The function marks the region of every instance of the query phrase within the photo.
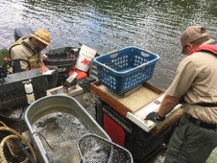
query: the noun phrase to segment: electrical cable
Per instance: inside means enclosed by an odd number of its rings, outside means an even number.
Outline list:
[[[40,133],[39,132],[35,132],[32,134],[36,133],[40,135],[45,141],[49,147],[53,150],[54,148],[50,146],[48,142],[44,136]]]
[[[25,107],[27,103],[25,101],[20,115],[18,119],[17,120],[18,122],[21,118],[23,113],[24,113]]]
[[[31,163],[36,163],[36,162],[29,152],[28,151],[27,149],[29,148],[27,148],[28,146],[25,147],[20,141],[16,140],[15,141],[15,142],[17,145],[22,151],[25,155],[26,157],[27,155],[27,157]]]

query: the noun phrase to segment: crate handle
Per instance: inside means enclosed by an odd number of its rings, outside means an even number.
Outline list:
[[[142,50],[141,55],[145,57],[149,57],[150,55],[148,52],[144,51],[143,52]]]
[[[117,54],[119,53],[115,52],[111,54],[110,57],[113,58],[117,57],[119,55]]]

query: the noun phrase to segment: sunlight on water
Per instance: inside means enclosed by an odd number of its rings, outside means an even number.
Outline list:
[[[56,113],[49,114],[43,117],[36,121],[33,125],[33,130],[38,133],[37,136],[40,140],[42,144],[42,145],[46,152],[51,163],[80,163],[80,158],[77,147],[77,141],[81,136],[90,132],[80,120],[76,117],[72,115],[67,113],[58,112]],[[39,135],[42,134],[53,149],[52,149],[48,146],[43,138],[43,137]]]
[[[119,0],[105,0],[107,1],[91,0],[86,1],[78,0],[75,1],[71,0],[66,1],[60,0],[33,0],[29,1],[25,0],[0,0],[0,17],[1,21],[0,26],[1,35],[0,40],[0,48],[9,48],[14,41],[14,28],[25,25],[30,26],[34,31],[40,28],[48,29],[51,33],[51,44],[56,48],[62,46],[77,46],[79,42],[87,45],[97,50],[98,54],[106,54],[112,51],[121,49],[130,46],[136,46],[143,49],[148,50],[160,56],[160,61],[157,62],[153,76],[150,82],[160,88],[165,89],[169,86],[173,79],[179,62],[185,56],[178,56],[180,49],[180,33],[186,28],[193,25],[202,25],[212,32],[212,36],[215,40],[217,36],[216,24],[217,16],[216,0],[204,1],[206,0],[197,0],[193,1],[185,0],[169,0],[165,1],[157,0],[131,0],[127,1]],[[50,49],[47,46],[47,51]]]

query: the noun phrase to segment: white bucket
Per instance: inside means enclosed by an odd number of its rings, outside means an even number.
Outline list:
[[[78,56],[75,67],[80,70],[86,72],[87,72],[90,66],[92,60],[95,56],[96,54],[96,50],[93,49],[85,45],[82,45],[81,49]]]

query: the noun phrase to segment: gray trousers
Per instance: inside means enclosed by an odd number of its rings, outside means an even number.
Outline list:
[[[190,115],[185,114],[181,117],[179,125],[176,128],[170,140],[167,151],[166,152],[166,157],[164,161],[164,163],[204,163],[207,159],[212,151],[217,145],[217,131],[213,129],[208,129],[202,128],[190,122],[189,119]]]
[[[53,73],[55,74],[49,75],[47,75],[47,77],[48,89],[50,89],[56,87],[58,79],[58,68],[59,67],[55,66],[46,65],[47,68],[51,70],[57,70]]]

